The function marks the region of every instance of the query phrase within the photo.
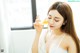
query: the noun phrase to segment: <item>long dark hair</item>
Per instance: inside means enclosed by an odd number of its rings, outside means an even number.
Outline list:
[[[63,16],[65,25],[62,25],[61,30],[68,34],[72,37],[76,44],[77,49],[77,53],[79,53],[79,40],[75,31],[73,20],[73,16],[72,11],[70,7],[67,3],[63,2],[62,2],[58,1],[60,2],[55,2],[50,8],[48,12],[49,14],[50,10],[55,10],[55,9]]]

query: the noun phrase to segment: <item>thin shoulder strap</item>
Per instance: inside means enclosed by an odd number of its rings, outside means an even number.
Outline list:
[[[64,38],[65,36],[64,34],[60,41],[54,52],[55,53],[59,47],[59,46]]]
[[[60,45],[65,36],[64,33],[57,47],[57,49]]]

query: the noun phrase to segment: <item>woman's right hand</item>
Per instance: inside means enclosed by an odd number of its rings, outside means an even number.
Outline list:
[[[43,27],[43,23],[42,25],[40,18],[39,20],[39,16],[38,15],[35,21],[34,26],[34,27],[36,30],[36,32],[41,33]]]

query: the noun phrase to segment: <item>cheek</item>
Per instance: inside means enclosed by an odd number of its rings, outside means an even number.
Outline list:
[[[57,22],[52,20],[48,20],[48,25],[53,24],[53,26],[60,27],[62,26],[63,22],[64,21],[61,21]]]
[[[61,26],[63,25],[64,19],[63,19],[58,22],[56,22],[56,26],[62,27]]]
[[[56,21],[55,26],[60,27],[62,26],[63,22],[57,22]]]

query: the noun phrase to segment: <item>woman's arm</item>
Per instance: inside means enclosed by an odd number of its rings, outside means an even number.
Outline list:
[[[36,30],[36,34],[32,47],[32,53],[38,53],[38,45],[39,39],[43,26],[40,22],[39,17],[37,17],[36,21],[35,19],[34,27]]]
[[[72,38],[70,36],[69,38],[69,44],[68,53],[77,53],[77,49],[76,44]]]
[[[36,33],[35,39],[32,46],[32,53],[38,53],[38,45],[40,33]]]

